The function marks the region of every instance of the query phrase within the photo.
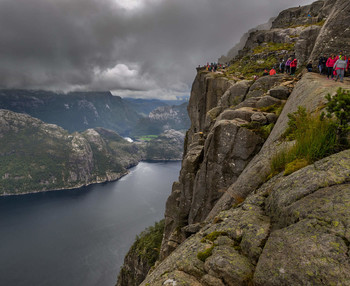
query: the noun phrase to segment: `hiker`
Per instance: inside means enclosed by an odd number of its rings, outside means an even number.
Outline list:
[[[339,55],[336,56],[336,60],[337,60],[341,57],[344,59],[342,60],[347,60],[346,56],[344,56],[342,50],[341,52],[340,50]]]
[[[284,60],[282,60],[279,67],[280,73],[282,73],[283,75],[285,68],[285,64]]]
[[[263,73],[263,76],[265,76],[269,74],[267,70],[265,69]]]
[[[308,72],[312,72],[312,61],[309,61],[309,62],[306,67],[308,71]]]
[[[296,70],[297,66],[297,60],[298,59],[294,58],[290,65],[291,71],[291,75],[295,75]]]
[[[274,67],[270,70],[269,75],[275,75],[276,73],[276,71]]]
[[[289,74],[290,74],[290,66],[292,59],[290,58],[288,58],[285,65],[286,73]]]
[[[344,56],[339,55],[339,58],[335,63],[333,68],[336,72],[337,73],[335,81],[337,81],[339,77],[340,78],[340,82],[343,82],[344,72],[347,66],[347,63],[345,59],[344,60],[343,57]],[[345,55],[344,57],[345,58]]]
[[[336,61],[335,56],[333,53],[327,60],[326,64],[327,70],[327,76],[328,80],[330,75],[331,75],[331,79],[335,78],[334,77],[333,72],[333,67]]]
[[[319,59],[319,66],[318,64],[319,69],[319,73],[321,74],[325,74],[326,72],[326,66],[327,58],[325,56],[321,56]]]

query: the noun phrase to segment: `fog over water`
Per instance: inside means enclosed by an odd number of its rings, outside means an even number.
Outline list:
[[[76,190],[68,190],[7,197],[0,197],[0,274],[1,280],[0,285],[13,286],[29,285],[42,286],[74,286],[79,285],[90,286],[94,285],[104,286],[115,285],[120,267],[126,253],[133,242],[137,234],[164,217],[165,203],[171,191],[172,183],[178,179],[181,162],[168,162],[150,163],[142,162],[131,170],[130,174],[115,182],[90,186]]]

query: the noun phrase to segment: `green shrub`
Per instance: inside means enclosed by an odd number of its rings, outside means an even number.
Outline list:
[[[280,115],[284,107],[285,103],[280,103],[282,104],[276,104],[265,107],[260,108],[260,111],[264,112],[273,113],[277,115],[278,116]]]
[[[129,251],[136,253],[139,257],[146,258],[147,262],[148,262],[149,266],[153,266],[158,259],[164,230],[164,220],[163,220],[148,228],[140,234],[141,235],[136,236],[136,240]]]
[[[326,111],[327,109],[327,117],[332,119],[333,113],[336,118],[336,125],[338,133],[339,139],[340,144],[347,148],[348,143],[347,140],[347,136],[350,130],[350,91],[339,88],[337,91],[336,95],[332,97],[329,93],[326,97],[327,101],[328,101]]]

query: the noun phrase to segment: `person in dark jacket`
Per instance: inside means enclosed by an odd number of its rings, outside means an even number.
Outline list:
[[[285,62],[283,59],[280,63],[279,69],[281,74],[283,74],[285,69]]]
[[[319,59],[319,66],[318,64],[320,74],[326,74],[326,66],[327,58],[325,56],[321,56]]]
[[[312,61],[310,61],[307,65],[306,67],[308,71],[308,72],[312,72]]]

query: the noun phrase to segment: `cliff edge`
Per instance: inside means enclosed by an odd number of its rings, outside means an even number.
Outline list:
[[[141,285],[204,285],[209,286],[232,285],[350,285],[349,236],[350,215],[349,188],[350,152],[346,150],[327,157],[288,175],[279,174],[268,180],[274,155],[292,146],[295,142],[284,140],[283,136],[288,126],[289,114],[297,111],[300,105],[310,114],[319,114],[326,106],[326,94],[334,95],[339,87],[350,90],[350,82],[348,78],[342,83],[337,83],[315,73],[306,73],[302,66],[310,60],[317,63],[319,55],[342,52],[350,55],[350,47],[345,44],[350,38],[350,29],[342,24],[350,20],[350,2],[345,0],[317,1],[311,5],[284,10],[273,22],[271,30],[250,32],[244,47],[232,61],[230,69],[214,73],[199,69],[193,84],[188,110],[192,125],[186,135],[182,167],[178,181],[173,184],[172,192],[166,204],[164,233],[160,254],[160,259]],[[260,73],[263,69],[275,66],[279,61],[292,55],[298,58],[300,65],[297,77],[284,74],[267,76],[254,80],[252,76]]]

